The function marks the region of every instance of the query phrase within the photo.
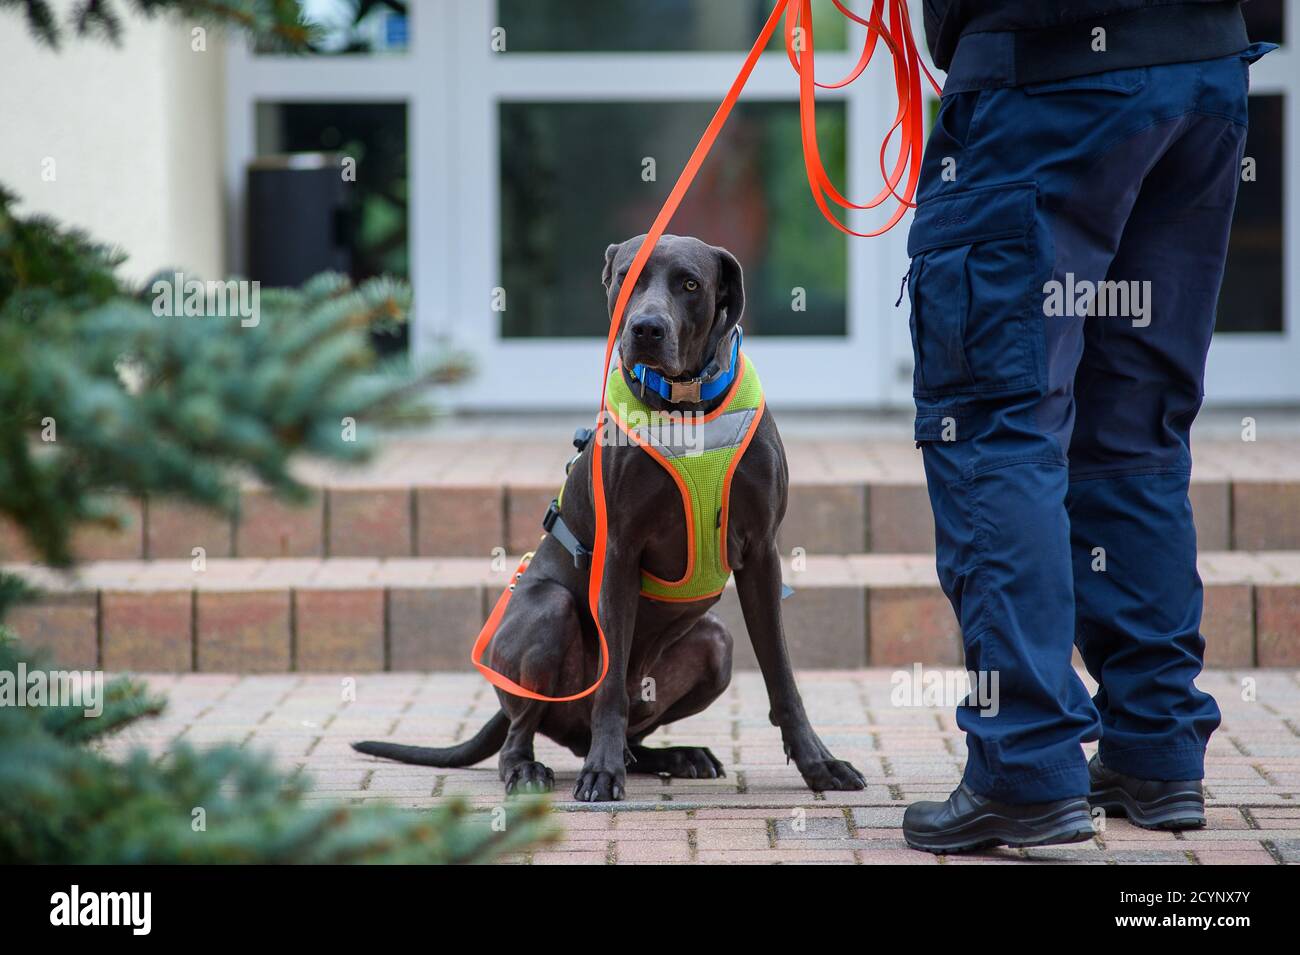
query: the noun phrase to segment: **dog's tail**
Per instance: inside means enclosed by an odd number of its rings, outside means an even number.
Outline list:
[[[471,739],[454,746],[438,748],[406,745],[375,741],[355,742],[351,744],[354,750],[361,753],[411,764],[448,768],[469,767],[498,752],[504,744],[510,725],[510,720],[504,711],[498,711]]]

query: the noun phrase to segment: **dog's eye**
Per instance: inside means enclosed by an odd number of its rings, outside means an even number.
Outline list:
[[[693,292],[697,291],[699,287],[699,283],[693,279],[687,279],[684,283],[684,288],[689,292]]]

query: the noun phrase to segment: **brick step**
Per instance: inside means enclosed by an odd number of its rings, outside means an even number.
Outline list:
[[[518,553],[534,547],[541,532],[540,519],[559,486],[553,481],[542,485],[510,484],[321,485],[310,503],[297,508],[257,488],[244,489],[239,518],[171,502],[123,501],[128,525],[117,533],[89,527],[77,533],[77,553],[84,560],[190,559],[199,547],[206,558],[310,558],[487,557],[502,551]],[[800,547],[807,554],[889,553],[933,553],[934,545],[930,502],[920,474],[881,480],[838,482],[794,479],[779,544],[785,553]],[[1202,551],[1300,551],[1300,480],[1193,480],[1190,494]],[[33,558],[13,525],[0,521],[0,561],[29,562]]]
[[[468,648],[516,563],[508,559],[388,559],[212,559],[198,572],[186,561],[86,563],[73,578],[31,565],[0,564],[0,570],[18,572],[43,591],[40,601],[13,610],[5,623],[24,639],[52,650],[64,667],[161,672],[353,672],[468,669]],[[797,593],[783,605],[794,664],[804,668],[851,668],[910,664],[961,665],[960,637],[952,611],[939,589],[931,556],[895,555],[811,556],[784,574]],[[1205,583],[1208,663],[1218,666],[1300,666],[1300,552],[1202,553],[1199,570]],[[736,637],[736,666],[755,666],[733,585],[718,607]]]

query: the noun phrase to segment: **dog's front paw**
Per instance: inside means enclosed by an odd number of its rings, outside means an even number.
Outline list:
[[[584,766],[579,774],[574,792],[574,799],[581,801],[594,802],[622,800],[625,793],[626,777],[624,768],[611,769],[597,765],[588,764]]]
[[[830,757],[799,766],[800,772],[807,786],[814,791],[842,791],[863,790],[866,785],[865,779],[857,769],[849,762]]]
[[[513,767],[505,781],[505,791],[507,795],[551,792],[554,787],[554,775],[552,770],[540,762],[532,761],[524,761]]]

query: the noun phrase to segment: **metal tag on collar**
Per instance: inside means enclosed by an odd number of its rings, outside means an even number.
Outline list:
[[[685,382],[670,381],[670,393],[669,400],[674,403],[699,403],[701,399],[701,379],[697,378]]]

